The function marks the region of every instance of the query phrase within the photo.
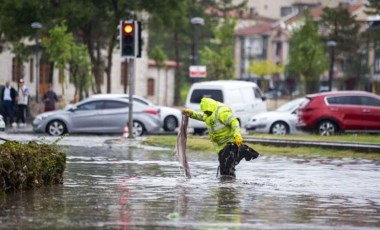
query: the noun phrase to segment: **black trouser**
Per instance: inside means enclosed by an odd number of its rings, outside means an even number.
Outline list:
[[[13,105],[14,105],[12,101],[6,100],[3,101],[4,115],[4,121],[6,124],[10,124],[11,125],[14,121],[13,109]],[[8,123],[7,119],[9,116],[9,123]]]
[[[220,174],[223,176],[230,176],[235,177],[235,166],[239,164],[239,163],[243,158],[247,161],[249,161],[258,157],[260,155],[256,151],[244,144],[240,147],[238,147],[233,143],[228,143],[218,154],[219,164]]]
[[[26,111],[27,105],[19,104],[18,105],[18,110],[17,123],[21,122],[20,121],[20,119],[22,123],[25,123]]]

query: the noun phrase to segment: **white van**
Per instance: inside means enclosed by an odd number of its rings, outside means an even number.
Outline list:
[[[246,81],[230,80],[218,80],[216,81],[209,81],[194,83],[190,89],[186,101],[185,107],[195,111],[200,111],[200,102],[203,97],[208,97],[223,103],[231,107],[234,115],[239,121],[242,128],[248,121],[250,117],[256,114],[267,111],[266,103],[266,99],[256,83]],[[203,134],[206,129],[205,123],[194,119],[190,119],[188,128],[193,128],[195,134]]]

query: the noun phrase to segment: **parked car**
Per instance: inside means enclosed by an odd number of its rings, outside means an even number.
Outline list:
[[[267,112],[260,113],[251,117],[247,123],[245,127],[248,131],[260,132],[281,135],[283,135],[297,132],[296,128],[296,124],[298,120],[297,111],[299,107],[305,99],[303,98],[299,98],[288,102],[284,104],[275,110]]]
[[[282,91],[274,89],[269,89],[271,90],[266,91],[264,94],[267,99],[272,99],[280,97],[283,95]]]
[[[332,135],[338,132],[380,132],[380,97],[377,95],[372,93],[361,91],[336,91],[334,92],[329,92],[307,95],[304,103],[300,106],[298,114],[299,120],[297,124],[297,128],[306,131],[317,133],[321,135]]]
[[[0,131],[4,131],[5,129],[5,123],[2,115],[0,115]]]
[[[95,98],[88,98],[74,105],[69,106],[63,110],[59,110],[40,114],[33,120],[33,130],[36,132],[45,132],[51,135],[59,136],[65,133],[123,133],[124,129],[127,124],[128,120],[129,100],[122,98],[97,97]],[[140,136],[146,133],[154,132],[159,130],[161,126],[161,122],[159,116],[159,110],[137,103],[133,103],[133,136]]]
[[[156,108],[160,110],[160,115],[162,123],[162,126],[163,130],[172,132],[173,130],[174,132],[176,128],[178,128],[182,118],[182,112],[178,109],[173,108],[165,106],[162,106],[156,105],[150,101],[140,96],[134,95],[133,96],[133,101],[138,102],[151,107]],[[97,94],[90,96],[93,97],[104,97],[102,96],[114,97],[129,98],[129,95],[125,94]]]

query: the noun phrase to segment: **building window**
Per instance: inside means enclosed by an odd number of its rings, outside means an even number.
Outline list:
[[[48,85],[48,83],[51,83],[53,78],[53,63],[43,63],[43,61],[40,65],[39,80],[39,91],[43,93],[47,91]],[[61,78],[61,72],[59,72],[59,78]]]
[[[286,7],[281,7],[281,10],[280,14],[281,12],[281,17],[287,16],[288,15],[292,13],[293,12],[293,8],[290,6],[284,6]]]
[[[30,64],[29,68],[30,74],[29,72],[30,78],[30,82],[33,83],[34,81],[34,59],[32,58],[30,58]]]
[[[250,7],[249,9],[249,13],[250,15],[254,15],[256,13],[256,9],[254,7]]]
[[[14,57],[12,60],[12,81],[16,82],[20,79],[23,78],[24,68],[22,61],[18,58]]]
[[[148,80],[147,89],[147,95],[150,96],[154,96],[155,92],[154,93],[155,86],[155,82],[153,78],[149,78]]]

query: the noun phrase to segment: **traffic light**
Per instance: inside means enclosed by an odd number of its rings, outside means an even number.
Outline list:
[[[122,23],[121,21],[120,34],[120,42],[121,56],[123,57],[127,57],[132,58],[136,57],[136,53],[137,49],[136,45],[137,41],[136,24],[134,21],[123,21]]]
[[[119,40],[121,52],[121,56],[124,57],[130,58],[141,57],[143,43],[142,38],[141,31],[142,33],[142,26],[140,21],[121,21],[118,27],[119,31],[120,31]]]

